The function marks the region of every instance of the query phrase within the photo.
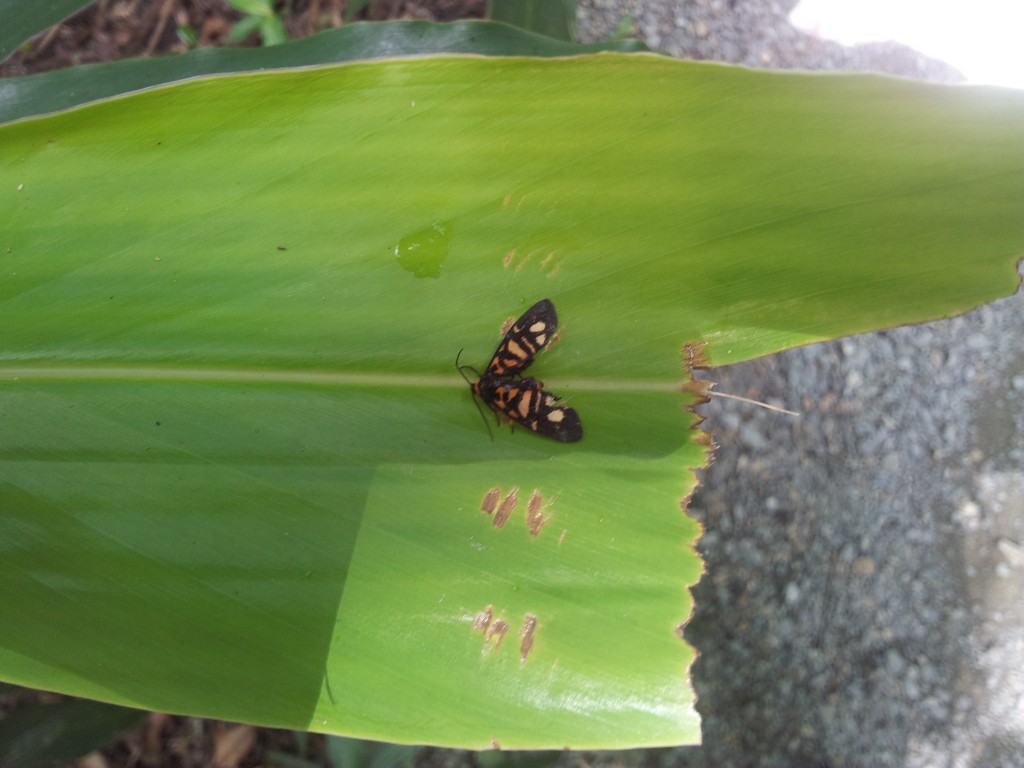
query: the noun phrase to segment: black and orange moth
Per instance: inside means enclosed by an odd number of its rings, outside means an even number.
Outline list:
[[[531,377],[522,378],[521,374],[532,364],[536,355],[547,346],[556,330],[558,321],[553,303],[548,299],[543,299],[528,309],[506,332],[482,374],[470,366],[456,364],[457,369],[470,386],[473,397],[482,400],[500,420],[521,424],[536,433],[563,442],[576,442],[582,438],[582,425],[575,410],[563,405],[555,394],[544,389],[541,381]],[[477,375],[476,381],[471,381],[465,374],[466,369]]]

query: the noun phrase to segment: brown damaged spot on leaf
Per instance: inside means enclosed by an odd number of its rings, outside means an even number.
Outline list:
[[[476,631],[480,631],[484,632],[485,636],[490,626],[493,616],[493,605],[488,605],[484,611],[478,613],[475,618],[473,628]]]
[[[707,342],[687,342],[681,350],[682,358],[682,363],[686,376],[683,386],[683,391],[690,393],[696,398],[696,402],[686,408],[699,416],[695,409],[709,402],[714,381],[695,379],[694,370],[707,368],[708,361],[705,353]],[[695,427],[699,425],[703,419]]]
[[[704,417],[696,410],[709,401],[714,383],[709,381],[695,379],[694,374],[695,369],[704,369],[708,367],[709,361],[706,354],[707,342],[691,342],[685,344],[681,350],[683,367],[686,374],[686,380],[682,389],[694,396],[694,401],[685,407],[698,418],[690,427],[698,432],[694,442],[704,447],[704,460],[701,466],[694,469],[707,469],[714,459],[714,453],[717,447],[710,433],[702,428]],[[685,643],[684,630],[692,615],[695,601],[691,599],[690,613],[673,628],[673,632]],[[697,472],[697,481],[689,493],[680,500],[680,510],[685,515],[695,491],[700,482],[700,472]],[[689,548],[697,555],[696,546],[694,542]],[[704,534],[702,529],[697,538]]]
[[[500,487],[492,487],[485,494],[480,504],[481,511],[492,516],[492,525],[497,528],[502,529],[518,505],[518,487],[513,487],[502,499],[502,492]],[[529,534],[535,538],[543,527],[552,515],[544,515],[544,505],[543,496],[537,488],[531,492],[527,505],[526,514],[526,522]]]
[[[535,537],[539,534],[540,530],[550,517],[543,515],[543,500],[541,495],[538,490],[533,490],[529,499],[527,509],[527,524],[530,535]]]
[[[683,367],[686,375],[682,390],[693,395],[695,400],[685,408],[699,418],[690,427],[698,432],[694,441],[705,448],[705,460],[698,469],[706,469],[712,463],[717,447],[710,432],[703,429],[702,425],[705,419],[697,409],[709,402],[714,382],[694,378],[695,369],[707,368],[709,361],[706,354],[707,342],[687,342],[681,350]],[[692,496],[692,492],[681,501],[681,508],[685,511]]]
[[[496,630],[500,629],[499,624],[508,624],[499,618],[494,619],[494,608],[492,604],[488,604],[484,610],[477,613],[473,622],[473,631],[482,633],[484,641],[484,650],[487,650],[489,640],[494,634]]]
[[[500,750],[500,745],[498,741],[494,736],[490,740],[490,745],[492,749],[496,750]]]
[[[505,636],[510,629],[510,625],[502,617],[494,618],[494,606],[490,604],[483,610],[476,614],[473,626],[474,631],[479,631],[483,636],[483,642],[482,653],[487,654],[499,650]],[[524,615],[523,622],[518,634],[519,642],[520,663],[524,663],[534,647],[537,618],[535,614],[529,613]]]
[[[501,502],[493,516],[493,525],[498,528],[502,528],[517,505],[518,501],[518,487],[513,487]]]
[[[694,369],[708,368],[708,358],[705,352],[709,342],[704,341],[684,343],[682,350],[683,360],[683,369],[686,373],[686,380],[683,384],[683,391],[691,393],[695,399],[685,409],[698,418],[690,428],[697,430],[696,444],[708,447],[705,453],[705,460],[700,468],[707,469],[714,460],[717,446],[709,431],[703,430],[700,425],[706,420],[696,410],[701,407],[706,405],[710,399],[715,382],[704,379],[696,379],[692,377]]]
[[[695,379],[689,379],[683,383],[683,391],[690,393],[702,401],[702,404],[708,402],[712,394],[713,382],[707,380]]]
[[[516,253],[515,249],[511,249],[506,255],[503,260],[503,264],[504,268],[508,268],[514,259]]]
[[[714,442],[709,432],[705,430],[700,430],[699,433],[695,439],[695,443],[709,449],[713,450],[718,447]],[[710,463],[710,458],[703,466],[707,467]]]
[[[520,640],[520,657],[521,663],[524,663],[534,644],[534,634],[537,622],[535,614],[526,614],[524,618],[524,624],[519,634]]]
[[[503,639],[509,628],[508,623],[500,618],[494,621],[487,632],[485,632],[484,652],[486,653],[492,649],[496,651],[500,648]]]
[[[558,328],[552,336],[548,344],[547,349],[548,351],[556,345],[560,340],[562,336],[562,328]]]
[[[493,514],[496,508],[501,495],[501,490],[497,487],[488,490],[481,504],[480,509],[489,515]]]
[[[507,622],[500,618],[494,619],[494,606],[490,604],[482,611],[477,613],[474,619],[473,630],[481,632],[483,636],[483,643],[482,652],[486,654],[492,649],[498,649],[509,628]]]
[[[693,369],[705,369],[709,367],[709,361],[706,354],[707,342],[703,341],[699,342],[689,342],[685,343],[682,350],[683,356],[683,364],[688,373],[692,374]]]

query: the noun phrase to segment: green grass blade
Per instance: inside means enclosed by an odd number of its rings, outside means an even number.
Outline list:
[[[280,17],[273,15],[264,20],[260,27],[263,46],[277,46],[285,43],[289,40],[287,31]]]
[[[124,704],[393,741],[518,749],[691,743],[700,737],[686,672],[694,654],[676,634],[701,567],[692,547],[698,527],[678,509],[704,456],[678,392],[682,343],[705,340],[711,362],[738,360],[831,336],[954,313],[1014,290],[1022,236],[1024,98],[1006,90],[933,87],[878,77],[822,77],[749,71],[638,55],[551,60],[441,57],[196,80],[0,128],[0,418],[0,677]],[[505,320],[546,295],[557,305],[564,334],[530,369],[581,413],[586,437],[570,446],[499,428],[490,443],[453,360],[483,366]],[[500,530],[479,506],[491,488],[519,490],[516,511]],[[488,607],[508,627],[500,644],[474,627]],[[531,536],[526,513],[535,490],[547,523]]]
[[[248,36],[260,28],[263,18],[256,15],[246,15],[234,23],[227,35],[226,42],[230,45],[236,45],[245,41]]]

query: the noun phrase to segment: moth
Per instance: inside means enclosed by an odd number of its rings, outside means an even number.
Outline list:
[[[470,386],[473,398],[482,400],[500,420],[520,424],[538,434],[563,442],[576,442],[582,438],[582,426],[576,410],[562,405],[557,395],[543,388],[543,383],[536,378],[520,376],[533,362],[536,355],[546,347],[556,330],[558,321],[553,303],[548,299],[543,299],[528,309],[506,332],[482,374],[470,366],[456,364],[457,369]],[[468,369],[478,377],[472,382],[466,375]]]

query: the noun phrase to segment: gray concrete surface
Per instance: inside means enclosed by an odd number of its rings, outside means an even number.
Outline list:
[[[703,723],[703,746],[657,752],[649,759],[666,766],[950,766],[970,768],[1024,766],[1024,351],[1024,295],[1019,294],[954,319],[849,338],[709,372],[723,390],[802,410],[798,420],[724,400],[715,400],[704,409],[720,449],[690,509],[708,528],[701,547],[709,571],[695,591],[699,606],[687,634],[702,654],[693,672]],[[880,44],[849,49],[807,37],[786,23],[795,0],[584,0],[580,12],[582,39],[609,37],[627,15],[649,45],[683,57],[758,66],[879,71],[935,80],[956,80],[956,71],[900,46]]]

